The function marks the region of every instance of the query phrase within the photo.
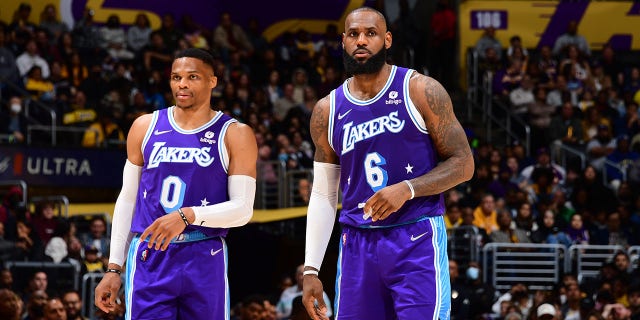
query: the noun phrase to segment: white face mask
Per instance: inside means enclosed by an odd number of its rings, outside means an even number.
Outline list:
[[[20,104],[11,104],[10,108],[11,112],[18,113],[21,111],[22,107]]]

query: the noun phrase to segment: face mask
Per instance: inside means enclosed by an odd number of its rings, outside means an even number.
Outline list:
[[[477,280],[479,276],[479,269],[475,267],[469,267],[466,272],[467,278],[470,280]]]
[[[21,106],[20,104],[11,104],[10,108],[11,112],[18,113],[20,112],[22,107]]]
[[[560,295],[560,298],[559,296],[561,304],[565,304],[567,299],[566,295]]]

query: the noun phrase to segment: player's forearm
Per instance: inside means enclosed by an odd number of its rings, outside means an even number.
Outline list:
[[[414,188],[415,196],[427,196],[441,193],[452,188],[461,183],[471,179],[474,171],[474,161],[470,150],[467,152],[460,152],[460,154],[455,155],[438,164],[434,169],[427,173],[410,181]]]
[[[228,228],[241,226],[249,222],[253,214],[253,206],[255,197],[256,185],[256,181],[253,177],[242,175],[234,175],[229,177],[229,183],[228,190],[230,199],[224,202],[208,206],[201,206],[185,208],[184,212],[189,222],[196,225],[215,228]]]

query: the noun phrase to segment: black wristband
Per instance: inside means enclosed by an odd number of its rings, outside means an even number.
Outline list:
[[[189,223],[186,217],[180,207],[178,210],[177,210],[179,214],[186,226],[189,226]]]
[[[115,273],[119,275],[121,275],[122,271],[117,269],[109,269],[105,270],[105,273]]]

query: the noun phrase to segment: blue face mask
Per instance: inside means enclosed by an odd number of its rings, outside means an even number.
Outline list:
[[[479,276],[479,269],[475,267],[469,267],[466,272],[467,278],[470,280],[477,280]]]

